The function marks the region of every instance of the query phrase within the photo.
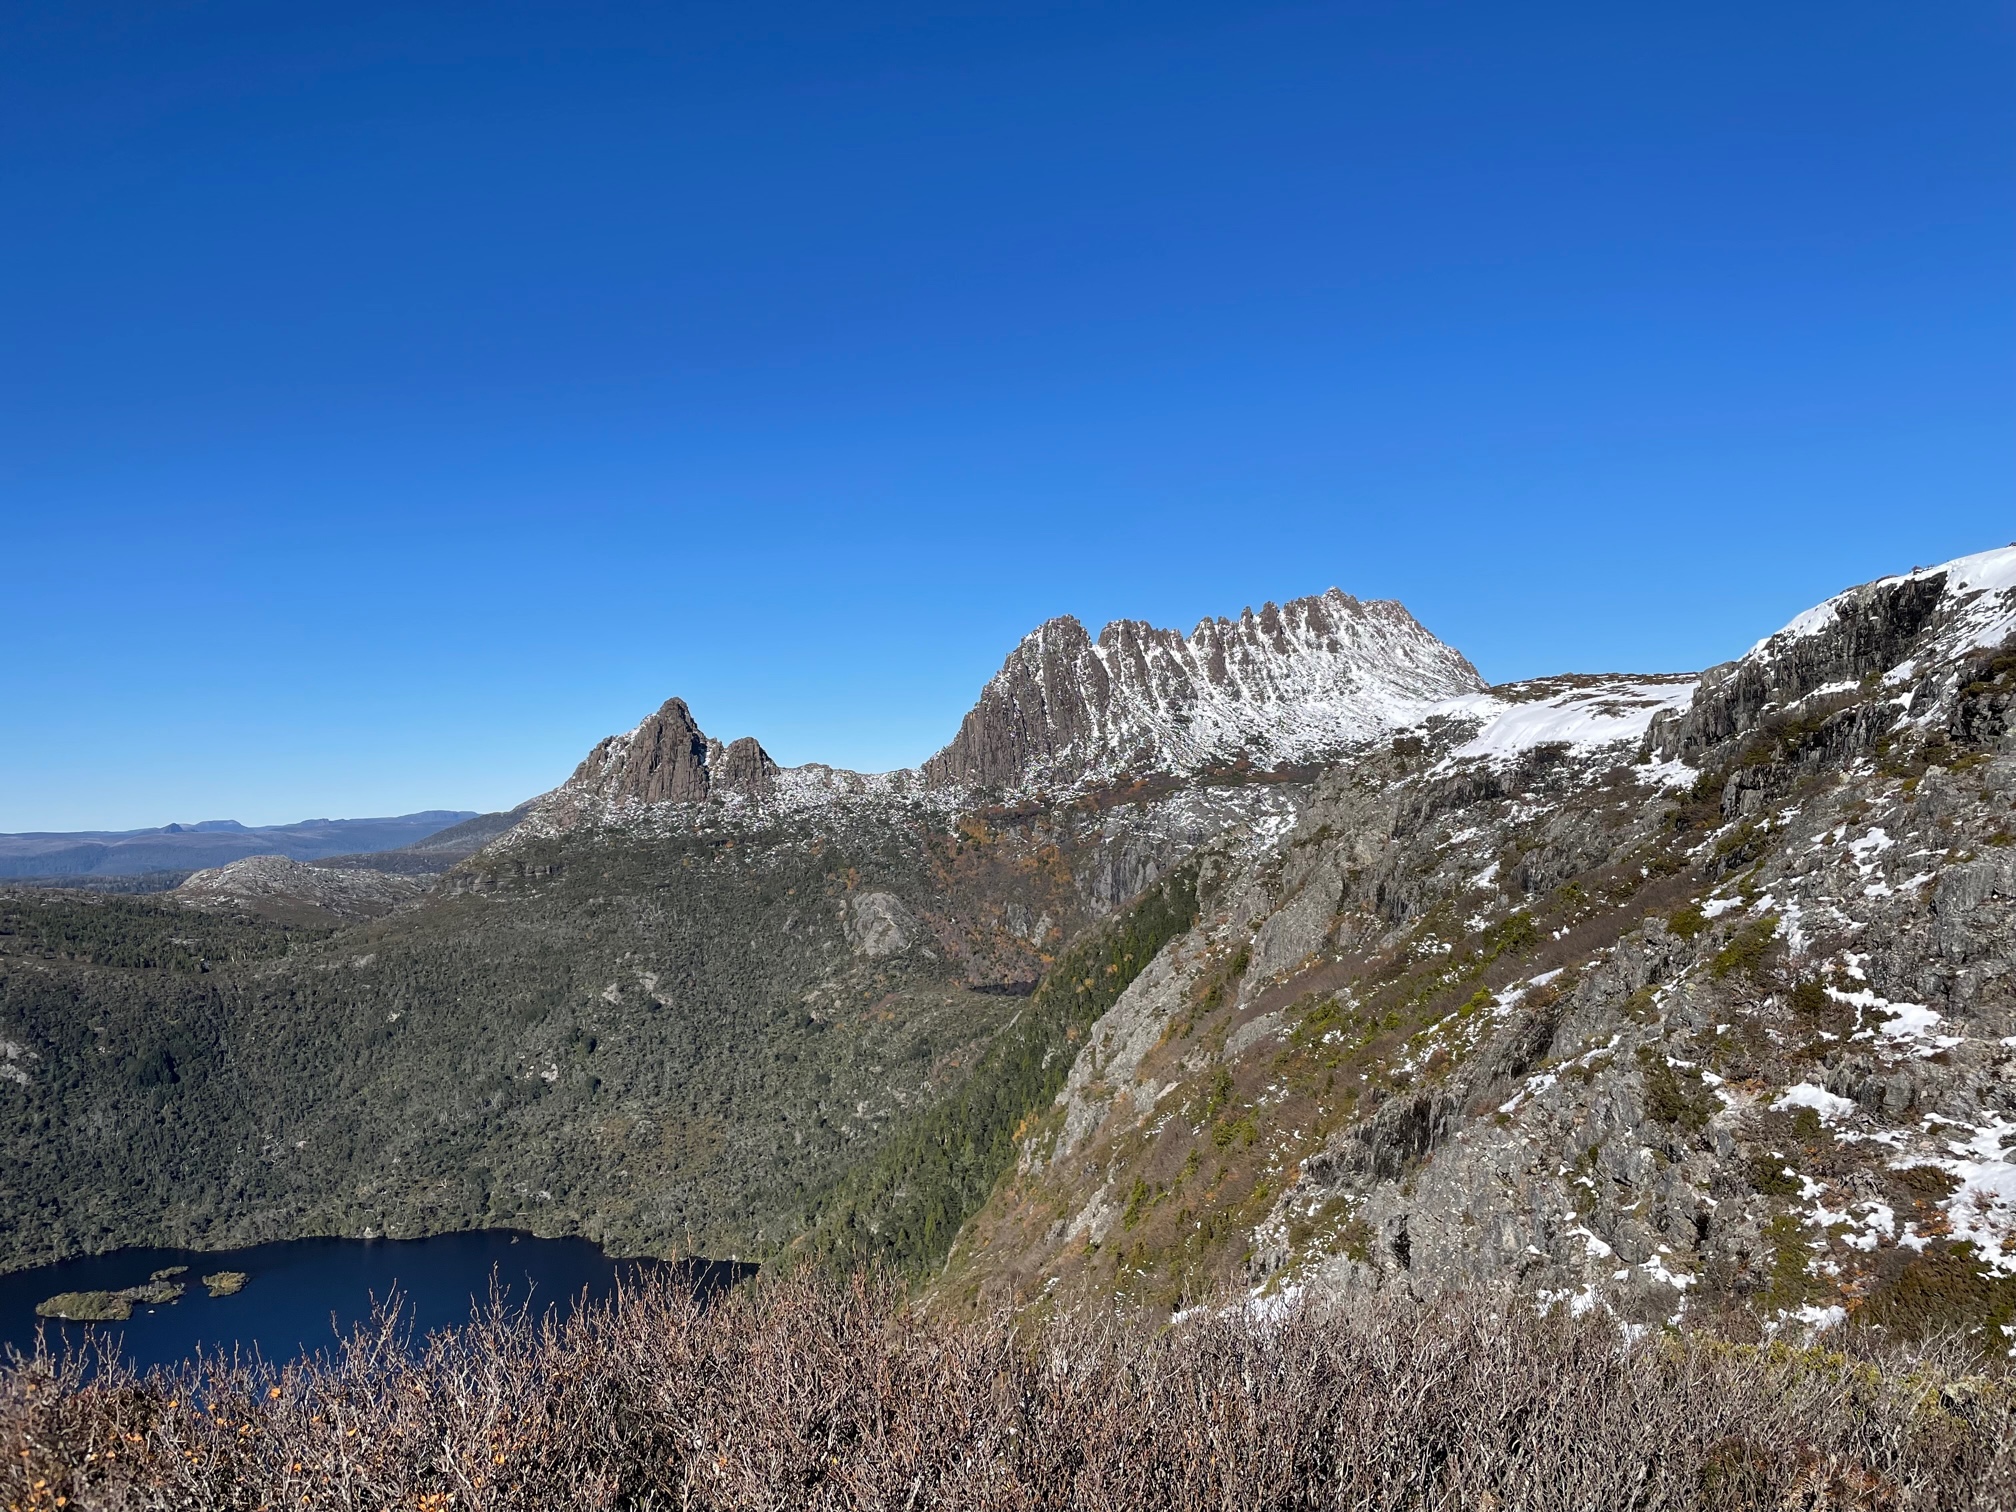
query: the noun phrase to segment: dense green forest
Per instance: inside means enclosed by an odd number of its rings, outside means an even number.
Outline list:
[[[974,989],[975,961],[992,949],[1040,960],[992,923],[1012,899],[1080,931],[1069,868],[1046,846],[982,824],[947,835],[941,823],[816,835],[685,832],[642,838],[603,834],[529,843],[465,867],[423,905],[335,933],[222,917],[153,899],[23,889],[0,897],[0,1106],[10,1159],[0,1171],[0,1267],[143,1242],[212,1247],[310,1233],[405,1235],[490,1225],[587,1234],[617,1250],[772,1255],[817,1221],[830,1252],[917,1265],[940,1253],[1004,1165],[1021,1113],[1048,1100],[1069,1065],[1070,1043],[1194,910],[1189,882],[1167,884],[1060,959],[1033,996]],[[847,926],[849,899],[875,889],[899,895],[922,923],[912,948],[880,957],[863,952]]]
[[[1059,956],[1026,1005],[987,1048],[972,1071],[949,1096],[910,1119],[877,1153],[845,1178],[819,1215],[807,1239],[812,1252],[846,1266],[877,1262],[915,1273],[943,1260],[962,1224],[979,1209],[1015,1156],[1016,1134],[1026,1115],[1047,1106],[1062,1087],[1084,1035],[1164,945],[1195,923],[1197,870],[1192,864],[1165,879],[1114,919]]]

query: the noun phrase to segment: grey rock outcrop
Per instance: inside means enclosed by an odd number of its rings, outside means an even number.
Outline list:
[[[192,874],[168,895],[187,906],[211,910],[241,910],[279,917],[325,915],[331,921],[353,921],[380,916],[431,891],[432,877],[394,874],[367,868],[318,867],[276,855],[251,857]]]
[[[1836,755],[1869,746],[1900,717],[1954,692],[1953,669],[1982,647],[1998,643],[2016,627],[2016,591],[1995,561],[2007,553],[1986,553],[1956,563],[1857,586],[1808,611],[1743,657],[1705,672],[1691,709],[1655,721],[1648,746],[1661,759],[1687,758],[1772,722],[1829,723],[1829,731],[1799,730],[1810,744],[1815,736]],[[1867,695],[1885,683],[1893,697],[1879,701]]]
[[[899,897],[889,892],[875,891],[854,894],[843,906],[846,938],[854,952],[869,959],[880,959],[900,954],[921,941],[924,931],[915,917]]]

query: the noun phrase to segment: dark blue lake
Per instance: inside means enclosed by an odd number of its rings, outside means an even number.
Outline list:
[[[584,1299],[604,1301],[618,1284],[652,1273],[675,1272],[710,1287],[728,1284],[747,1268],[723,1264],[611,1258],[586,1239],[545,1239],[495,1229],[408,1240],[321,1238],[277,1242],[223,1252],[133,1248],[0,1276],[0,1347],[31,1351],[38,1328],[46,1328],[52,1347],[63,1337],[80,1344],[92,1335],[121,1339],[124,1356],[140,1368],[186,1361],[197,1351],[242,1349],[278,1363],[329,1347],[371,1316],[373,1304],[397,1294],[417,1336],[468,1321],[473,1307],[487,1303],[494,1279],[509,1306],[570,1311]],[[190,1268],[175,1280],[188,1284],[179,1302],[156,1306],[138,1304],[125,1322],[80,1324],[38,1319],[35,1306],[57,1293],[125,1288],[146,1282],[151,1272],[177,1265]],[[199,1277],[226,1270],[246,1272],[250,1279],[236,1295],[211,1298]]]

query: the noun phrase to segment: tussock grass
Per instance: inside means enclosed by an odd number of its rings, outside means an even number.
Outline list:
[[[1881,1360],[1654,1334],[1630,1344],[1602,1319],[1544,1319],[1484,1297],[1427,1306],[1381,1298],[1260,1318],[1236,1310],[1159,1330],[1129,1316],[1061,1312],[1045,1321],[952,1323],[912,1308],[895,1286],[859,1279],[844,1285],[804,1271],[707,1301],[660,1280],[556,1323],[490,1312],[411,1349],[389,1316],[329,1357],[276,1370],[215,1359],[176,1375],[137,1377],[113,1365],[38,1355],[0,1373],[0,1504],[9,1509],[498,1509],[1067,1508],[1094,1511],[1248,1508],[1599,1509],[2016,1506],[2016,1403],[2009,1379],[1937,1350]]]

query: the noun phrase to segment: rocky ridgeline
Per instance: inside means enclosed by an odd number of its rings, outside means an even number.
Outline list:
[[[1601,1307],[1636,1325],[1705,1319],[1772,1330],[1871,1325],[1909,1334],[1959,1326],[1999,1351],[2016,1335],[2016,547],[1852,589],[1698,680],[1554,679],[1444,706],[1418,728],[1330,769],[1278,845],[1203,860],[1204,912],[1096,1025],[1055,1106],[1025,1134],[1015,1175],[962,1236],[944,1285],[954,1294],[1017,1301],[1107,1289],[1180,1308],[1237,1286],[1260,1293],[1511,1281],[1576,1312]]]
[[[1484,682],[1466,659],[1428,633],[1397,602],[1360,602],[1335,591],[1200,624],[1189,637],[1133,620],[1110,623],[1095,640],[1069,615],[1048,621],[1024,639],[985,688],[951,743],[916,769],[868,775],[817,764],[781,769],[752,737],[723,744],[702,732],[684,701],[675,697],[633,730],[601,741],[564,785],[539,802],[527,834],[550,834],[584,825],[709,820],[751,807],[768,816],[865,798],[905,800],[950,812],[991,798],[1075,793],[1132,780],[1189,776],[1215,769],[1270,770],[1312,764],[1418,719],[1442,701],[1482,693]]]

